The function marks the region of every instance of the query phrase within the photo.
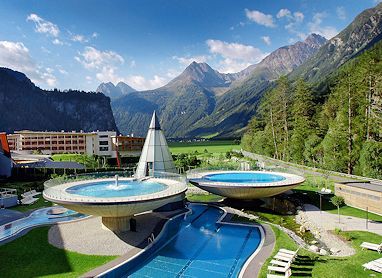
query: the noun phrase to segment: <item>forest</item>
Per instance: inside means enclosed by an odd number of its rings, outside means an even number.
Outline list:
[[[295,163],[330,170],[375,178],[382,178],[382,43],[377,43],[374,47],[365,51],[342,66],[323,81],[315,84],[308,84],[303,79],[291,80],[286,76],[279,77],[274,88],[266,92],[258,108],[257,113],[251,120],[242,139],[243,148],[252,152]]]

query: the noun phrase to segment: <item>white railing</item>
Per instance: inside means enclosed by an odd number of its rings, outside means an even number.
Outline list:
[[[72,194],[65,190],[71,187],[85,183],[88,181],[97,181],[95,182],[107,181],[114,182],[116,178],[94,178],[94,176],[81,176],[76,180],[74,176],[70,179],[60,180],[56,179],[54,182],[50,182],[43,192],[44,197],[53,201],[57,201],[79,203],[107,203],[111,202],[115,203],[122,202],[136,202],[162,198],[180,194],[186,191],[187,188],[186,183],[186,177],[173,173],[156,172],[154,176],[148,177],[147,181],[155,180],[157,182],[165,184],[167,188],[161,191],[147,194],[134,196],[108,197],[98,197],[84,196]],[[133,180],[134,178],[130,176],[129,179]],[[123,182],[123,178],[119,180]],[[115,173],[108,173],[111,175]]]

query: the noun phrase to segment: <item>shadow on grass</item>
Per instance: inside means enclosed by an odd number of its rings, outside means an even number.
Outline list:
[[[0,246],[0,270],[2,277],[33,277],[49,275],[72,272],[72,268],[69,262],[66,254],[64,250],[54,247],[47,242],[49,227],[40,227],[32,230],[24,236],[4,245]]]

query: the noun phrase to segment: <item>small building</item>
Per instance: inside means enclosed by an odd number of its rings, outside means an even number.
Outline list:
[[[0,178],[3,177],[7,178],[11,176],[12,172],[12,162],[10,150],[8,143],[6,134],[4,133],[0,133]]]
[[[112,149],[115,154],[118,150],[118,152],[121,157],[139,157],[141,153],[144,144],[145,138],[138,137],[124,136],[113,136],[111,137],[112,141]]]
[[[364,210],[368,209],[369,212],[371,212],[382,215],[382,182],[381,184],[370,182],[346,182],[342,183],[335,183],[335,194],[344,198],[346,204],[350,206]]]

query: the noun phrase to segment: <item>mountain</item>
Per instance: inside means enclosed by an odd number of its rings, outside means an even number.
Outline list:
[[[215,89],[228,87],[231,82],[228,77],[214,70],[205,63],[200,64],[193,62],[176,78],[163,87],[154,90],[134,92],[113,101],[112,105],[114,116],[122,133],[133,133],[144,137],[145,133],[144,127],[148,125],[152,113],[155,109],[161,117],[161,126],[170,137],[179,137],[183,135],[185,127],[190,126],[212,112],[215,106]]]
[[[97,87],[96,92],[98,92],[102,93],[107,96],[111,99],[116,99],[124,95],[126,95],[132,92],[133,92],[137,91],[125,83],[123,82],[119,82],[116,86],[111,82],[107,82],[109,83],[102,83]]]
[[[375,7],[366,10],[361,13],[342,31],[323,45],[318,52],[313,55],[302,65],[291,73],[290,77],[292,78],[303,77],[306,81],[313,82],[318,82],[324,79],[347,61],[369,48],[382,38],[382,2]]]
[[[165,86],[155,90],[142,92],[136,92],[112,102],[113,112],[118,126],[122,131],[145,135],[141,128],[148,125],[152,111],[157,109],[164,131],[168,137],[199,137],[203,136],[226,137],[240,137],[244,131],[248,122],[256,113],[258,105],[264,93],[274,86],[276,80],[282,75],[286,75],[293,81],[300,77],[313,84],[316,88],[327,86],[331,73],[343,64],[372,46],[381,39],[382,23],[382,3],[373,8],[366,10],[357,16],[352,23],[336,36],[328,41],[319,35],[311,34],[304,41],[279,48],[263,59],[260,63],[251,66],[242,72],[234,74],[222,74],[203,63],[193,63],[188,66],[181,75],[177,77]]]
[[[223,131],[222,136],[233,129],[243,128],[254,113],[256,108],[254,104],[258,102],[262,93],[269,84],[269,80],[273,80],[284,74],[288,73],[301,64],[311,55],[317,51],[326,40],[321,36],[312,34],[303,42],[298,42],[293,45],[280,48],[273,52],[257,65],[253,65],[238,73],[232,74],[223,74],[213,69],[206,63],[192,63],[177,77],[161,88],[149,91],[131,93],[112,102],[112,107],[117,125],[122,132],[144,135],[142,127],[147,125],[153,110],[157,110],[164,130],[168,137],[192,137],[213,134]]]
[[[251,117],[255,114],[259,101],[264,93],[269,87],[272,81],[278,78],[282,75],[288,74],[308,59],[312,55],[317,52],[326,41],[325,37],[315,34],[311,34],[302,42],[297,42],[293,45],[281,47],[270,54],[254,67],[250,75],[236,83],[217,101],[216,107],[213,113],[195,125],[193,129],[188,131],[187,137],[195,137],[195,136],[216,134],[225,137],[238,137],[243,131]]]
[[[25,129],[39,131],[82,130],[86,131],[105,130],[117,130],[117,128],[112,113],[109,98],[100,93],[88,93],[81,91],[69,90],[64,92],[56,90],[51,91],[43,90],[37,87],[22,73],[5,68],[0,68],[0,112],[1,110],[0,124],[1,130],[9,133],[17,130],[21,130]]]

